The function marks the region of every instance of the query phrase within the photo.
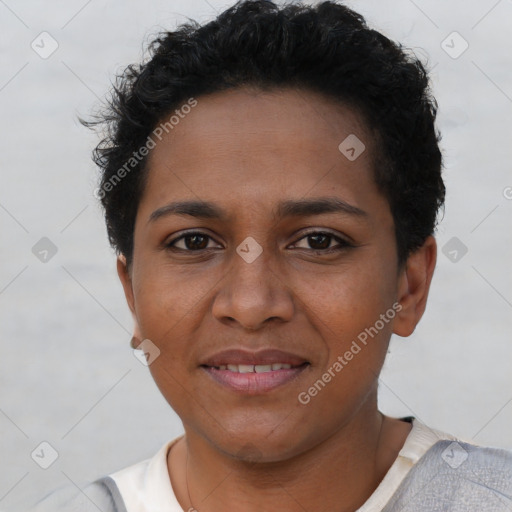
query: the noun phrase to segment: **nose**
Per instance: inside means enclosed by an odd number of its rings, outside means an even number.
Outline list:
[[[215,297],[212,309],[213,316],[222,323],[236,323],[247,330],[258,330],[272,321],[277,322],[286,322],[292,319],[294,312],[294,305],[291,293],[285,281],[285,276],[277,272],[272,264],[270,256],[263,252],[257,259],[249,263],[237,254],[234,256],[232,266],[225,277],[221,281],[221,288]]]

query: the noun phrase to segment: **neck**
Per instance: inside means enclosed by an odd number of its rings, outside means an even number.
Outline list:
[[[191,429],[169,452],[168,463],[172,483],[177,499],[184,510],[196,510],[200,512],[218,512],[231,509],[235,505],[237,510],[247,512],[283,509],[291,512],[309,510],[324,512],[346,512],[355,510],[361,506],[374,491],[396,458],[410,430],[411,425],[382,415],[375,407],[373,414],[359,414],[332,435],[313,448],[287,460],[260,463],[234,459],[221,452]]]

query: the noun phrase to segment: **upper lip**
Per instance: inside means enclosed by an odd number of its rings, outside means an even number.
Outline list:
[[[277,363],[289,364],[293,366],[299,366],[308,361],[304,358],[295,354],[275,349],[267,349],[254,352],[237,349],[229,349],[217,353],[202,362],[201,366],[217,366],[231,364],[237,365],[241,364],[256,365],[267,365]]]

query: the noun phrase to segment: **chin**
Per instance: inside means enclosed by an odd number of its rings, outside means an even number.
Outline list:
[[[245,430],[229,430],[223,431],[220,437],[207,435],[206,437],[214,448],[236,459],[243,461],[257,463],[269,463],[285,461],[304,451],[312,447],[308,442],[306,438],[301,438],[296,429],[281,429],[279,433],[273,432],[269,435],[269,430],[258,429],[254,424]]]

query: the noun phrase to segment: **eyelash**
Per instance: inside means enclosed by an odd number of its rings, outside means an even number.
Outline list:
[[[324,255],[342,251],[355,246],[346,240],[331,233],[319,230],[317,231],[311,231],[305,234],[294,243],[297,243],[304,239],[314,235],[324,235],[333,240],[337,241],[340,245],[337,247],[333,247],[325,249],[306,249],[311,253]],[[209,249],[202,249],[196,250],[177,248],[173,245],[180,240],[198,235],[213,240],[212,236],[200,231],[192,231],[181,235],[178,237],[164,244],[165,248],[173,251],[177,251],[193,253],[200,253]]]

